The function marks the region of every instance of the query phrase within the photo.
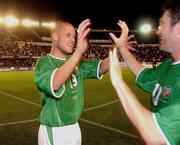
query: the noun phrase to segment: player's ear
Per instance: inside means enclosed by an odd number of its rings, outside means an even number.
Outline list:
[[[176,27],[176,32],[177,30],[179,37],[180,35],[180,22],[178,22],[175,27]]]
[[[51,33],[52,40],[55,40],[56,42],[57,38],[57,33],[55,31]]]

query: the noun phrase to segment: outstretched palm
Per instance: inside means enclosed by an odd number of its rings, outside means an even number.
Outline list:
[[[89,19],[85,19],[87,20],[82,21],[79,26],[77,30],[77,46],[76,46],[78,51],[82,53],[83,55],[84,51],[85,53],[88,47],[88,36],[91,30],[90,26],[91,24],[90,20]]]
[[[128,36],[129,32],[129,28],[128,27],[124,21],[119,20],[117,24],[118,24],[118,25],[121,29],[122,30],[121,34],[119,38],[117,37],[112,33],[109,34],[112,39],[114,42],[116,47],[118,47],[120,49],[128,48],[132,50],[136,50],[130,46],[136,43],[136,41],[131,41],[131,39],[133,36],[134,35]]]
[[[111,81],[114,87],[120,86],[119,85],[122,81],[123,83],[123,79],[120,65],[117,54],[117,48],[115,47],[112,52],[111,50],[109,55],[110,57],[110,75]]]

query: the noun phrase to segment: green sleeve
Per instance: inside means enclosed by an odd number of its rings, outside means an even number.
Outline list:
[[[61,86],[56,92],[54,91],[52,86],[52,82],[54,75],[58,68],[49,61],[48,57],[44,57],[40,59],[37,63],[35,69],[35,82],[39,91],[45,93],[47,96],[59,98],[64,94],[65,89],[65,85]]]
[[[173,62],[170,60],[168,60],[166,61],[155,68],[143,68],[140,72],[138,76],[137,74],[136,83],[137,83],[139,87],[148,92],[152,93],[157,82],[158,84],[161,77],[162,77],[168,68],[168,66]]]
[[[83,79],[102,79],[103,75],[100,76],[99,74],[99,70],[100,64],[102,61],[103,60],[92,60],[90,61],[84,61],[80,63],[80,67],[82,75],[83,75]]]
[[[157,71],[155,69],[149,68],[143,68],[139,74],[136,79],[136,83],[137,83],[139,87],[148,92],[152,93],[155,85],[158,81],[157,80],[158,76],[157,75]]]

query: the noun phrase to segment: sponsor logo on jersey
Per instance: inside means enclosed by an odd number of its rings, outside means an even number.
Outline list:
[[[162,98],[165,99],[169,98],[170,94],[171,94],[172,88],[169,84],[167,87],[166,85],[163,89],[162,94]]]

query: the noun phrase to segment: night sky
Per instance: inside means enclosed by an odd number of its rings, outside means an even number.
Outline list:
[[[162,0],[117,0],[85,0],[81,1],[75,0],[0,0],[0,16],[3,16],[9,13],[15,14],[18,18],[30,18],[35,19],[41,21],[45,21],[56,20],[61,17],[64,17],[71,21],[77,26],[82,20],[86,18],[90,18],[92,22],[92,27],[97,28],[116,29],[117,27],[116,22],[121,19],[126,21],[130,28],[135,29],[137,28],[139,23],[144,22],[149,22],[153,23],[154,27],[157,27],[159,17],[161,16]]]

